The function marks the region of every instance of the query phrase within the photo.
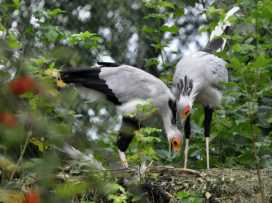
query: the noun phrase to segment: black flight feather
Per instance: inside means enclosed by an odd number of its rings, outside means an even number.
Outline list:
[[[121,105],[117,98],[111,89],[107,85],[105,80],[101,79],[99,76],[102,67],[92,67],[90,68],[78,68],[70,69],[65,71],[61,71],[61,79],[66,83],[72,83],[83,86],[87,88],[95,90],[100,92],[107,96],[107,100],[108,100],[112,102],[116,105]]]
[[[168,102],[169,108],[171,109],[172,113],[172,121],[171,119],[172,125],[176,125],[176,121],[177,109],[177,105],[176,101],[169,99]]]

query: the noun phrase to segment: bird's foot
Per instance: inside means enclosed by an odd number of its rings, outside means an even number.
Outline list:
[[[118,151],[121,161],[122,164],[124,169],[128,168],[128,164],[126,160],[126,158],[124,152],[123,152],[118,149]]]

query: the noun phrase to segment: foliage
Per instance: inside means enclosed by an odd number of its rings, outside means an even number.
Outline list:
[[[72,15],[60,9],[44,10],[36,6],[32,7],[36,26],[23,27],[23,32],[10,28],[9,23],[10,13],[20,8],[20,1],[14,0],[4,2],[0,7],[3,11],[0,17],[0,30],[2,34],[0,41],[1,48],[0,53],[0,109],[1,153],[6,154],[18,150],[20,155],[13,160],[8,157],[4,158],[8,161],[3,162],[1,174],[4,179],[12,179],[20,168],[23,178],[32,171],[38,171],[38,176],[42,177],[46,174],[51,174],[59,168],[60,172],[65,173],[56,151],[52,146],[61,147],[66,139],[73,139],[74,134],[87,134],[90,130],[80,131],[80,123],[83,123],[82,112],[86,115],[90,106],[98,113],[101,108],[114,112],[109,104],[78,105],[73,99],[77,96],[61,80],[59,71],[65,66],[65,62],[61,63],[63,55],[67,51],[66,47],[75,47],[80,45],[80,52],[94,53],[88,57],[88,62],[100,60],[109,55],[111,45],[106,37],[101,37],[98,29],[94,31],[81,30],[77,33],[72,30],[65,30],[58,22],[58,16]],[[233,16],[228,19],[234,26],[233,35],[223,36],[227,41],[227,50],[214,54],[230,61],[228,65],[232,80],[228,83],[220,82],[225,88],[222,104],[218,107],[213,118],[211,130],[211,149],[210,159],[212,166],[253,168],[258,167],[263,168],[272,167],[272,158],[271,125],[272,121],[271,94],[271,81],[272,17],[272,6],[270,0],[257,1],[249,0],[239,0],[235,3],[242,3],[244,8],[240,14]],[[139,17],[146,19],[141,28],[141,33],[147,34],[150,43],[143,43],[154,48],[154,52],[143,59],[146,63],[146,67],[158,66],[163,68],[163,73],[155,71],[170,88],[175,63],[168,56],[166,49],[178,35],[181,28],[168,22],[176,22],[184,16],[188,5],[195,6],[195,1],[183,1],[182,6],[174,1],[152,1],[146,0],[141,3],[145,5],[144,15]],[[147,169],[151,164],[158,165],[164,165],[168,163],[175,166],[182,167],[181,159],[168,160],[166,153],[167,143],[162,139],[149,136],[162,131],[150,126],[136,130],[135,137],[127,153],[130,164],[138,166],[138,176],[141,180],[132,182],[144,184],[144,177],[150,176],[156,179],[156,174],[149,173]],[[100,184],[102,177],[95,176],[91,171],[87,171],[89,180],[85,182],[78,182],[71,184],[64,178],[59,189],[54,188],[56,184],[51,177],[45,178],[42,187],[47,188],[53,186],[57,203],[62,198],[74,198],[89,187],[94,186],[104,192],[110,201],[119,202],[125,202],[130,198],[134,201],[138,200],[139,196],[129,193],[112,178],[103,180],[110,182],[104,187]],[[196,169],[202,169],[206,167],[205,146],[202,127],[204,116],[203,108],[195,104],[195,111],[192,116],[192,137],[189,152],[188,167]],[[115,125],[108,129],[104,122],[101,128],[104,132],[96,131],[103,137],[92,143],[90,151],[98,161],[105,161],[103,149],[116,161],[116,150],[115,146],[116,132]],[[214,7],[221,2],[217,1],[212,5],[205,8],[207,17],[210,21],[207,26],[201,27],[200,32],[212,31],[219,21],[223,21],[226,11],[231,8],[221,3],[219,7]],[[140,119],[155,111],[151,102],[146,104],[140,104],[135,107],[141,115]],[[175,195],[187,202],[202,202],[201,194],[189,194],[181,192]],[[37,149],[35,160],[25,157],[29,145]],[[118,123],[118,118],[114,119],[107,113],[104,120],[108,120],[110,126]],[[38,197],[33,190],[27,190],[27,197]],[[106,161],[102,166],[110,169],[112,163]],[[99,124],[92,121],[90,125],[93,131]],[[29,45],[35,54],[27,54],[26,50]],[[77,60],[71,59],[68,64],[77,64]],[[72,164],[83,166],[85,162],[75,162]],[[150,165],[146,168],[144,161],[148,161]],[[40,46],[33,47],[33,40]],[[163,150],[156,146],[159,141],[160,146]],[[83,198],[80,202],[88,202]],[[117,56],[114,51],[113,56]],[[86,141],[86,145],[91,143]],[[108,132],[112,133],[109,137]]]

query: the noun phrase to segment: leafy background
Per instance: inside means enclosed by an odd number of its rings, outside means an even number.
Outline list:
[[[184,56],[205,46],[208,41],[209,32],[224,15],[223,9],[227,12],[236,3],[243,3],[243,11],[230,19],[233,24],[232,35],[225,37],[228,42],[225,51],[216,55],[231,61],[228,65],[231,77],[231,83],[220,83],[226,87],[223,95],[222,104],[218,106],[214,114],[211,129],[210,158],[212,167],[244,167],[253,169],[257,167],[264,168],[271,167],[272,162],[271,125],[271,50],[272,46],[271,35],[272,6],[270,0],[258,1],[249,0],[227,1],[181,1],[169,0],[172,6],[160,4],[161,1],[145,2],[105,0],[97,1],[19,1],[0,1],[1,23],[0,27],[1,45],[0,79],[1,85],[0,93],[1,147],[3,154],[16,163],[23,151],[24,157],[17,166],[35,170],[42,161],[36,157],[42,157],[44,169],[40,173],[53,171],[59,163],[54,150],[49,150],[54,145],[61,146],[64,140],[84,152],[91,154],[107,168],[121,167],[115,145],[116,136],[121,122],[121,116],[117,116],[114,106],[108,102],[91,104],[87,102],[76,93],[72,86],[64,87],[65,85],[57,82],[58,70],[74,67],[85,67],[94,65],[98,61],[112,61],[122,64],[128,64],[142,69],[160,78],[171,88],[171,77],[176,63]],[[201,169],[206,168],[205,147],[203,129],[204,111],[200,105],[195,105],[192,117],[192,135],[189,152],[188,168]],[[168,145],[163,128],[161,132],[152,132],[150,136],[159,137],[161,142],[149,141],[148,146],[152,146],[155,152],[152,157],[145,157],[148,160],[154,159],[154,164],[163,165],[183,166],[181,157],[171,160],[167,159]],[[24,79],[23,83],[32,83],[24,94],[10,81],[29,75],[35,80]],[[139,147],[135,138],[126,154],[133,157]],[[147,126],[161,129],[162,121],[161,117]],[[132,159],[129,164],[139,164]]]

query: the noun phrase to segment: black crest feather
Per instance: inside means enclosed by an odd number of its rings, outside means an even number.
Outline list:
[[[179,89],[181,96],[190,96],[191,93],[193,88],[193,83],[192,79],[190,79],[186,76],[188,75],[185,75],[184,80],[183,82],[183,79],[179,79],[181,80],[177,83],[177,88]]]

